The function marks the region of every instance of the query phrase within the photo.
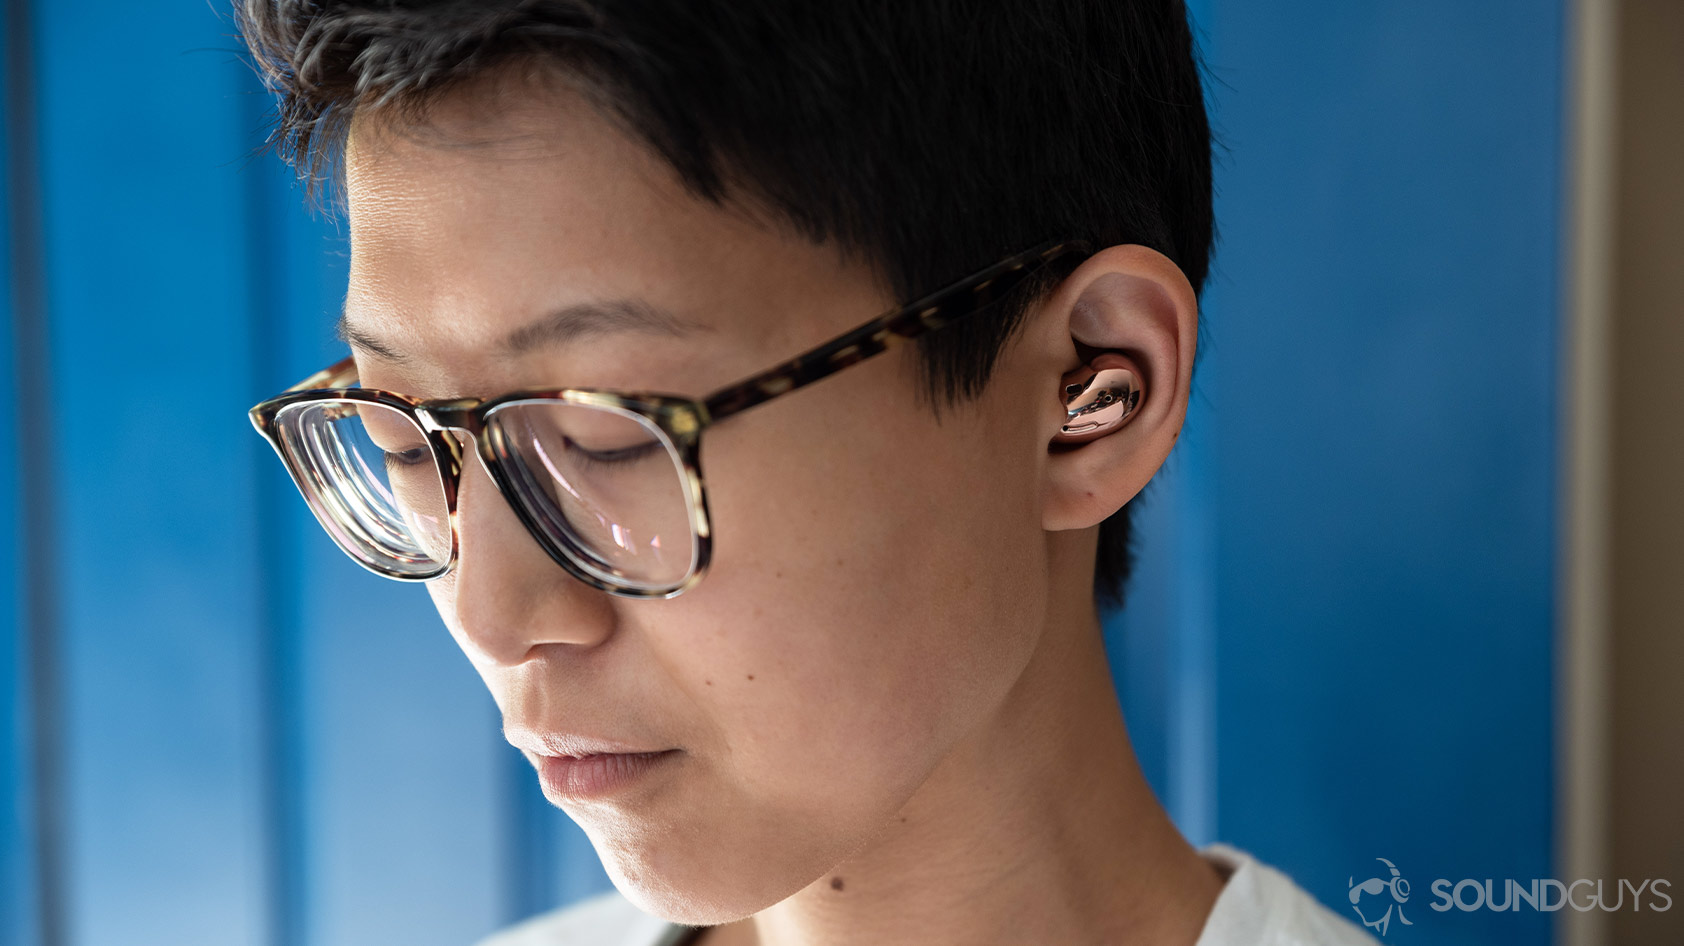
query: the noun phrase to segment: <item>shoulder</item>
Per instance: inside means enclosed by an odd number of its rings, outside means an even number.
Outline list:
[[[1236,848],[1223,844],[1212,844],[1199,851],[1206,859],[1230,872],[1230,876],[1216,902],[1196,946],[1378,946],[1378,941],[1356,924],[1328,909],[1283,873]]]
[[[691,932],[691,928],[661,920],[640,911],[615,889],[565,907],[544,913],[499,931],[478,942],[475,946],[676,946]]]

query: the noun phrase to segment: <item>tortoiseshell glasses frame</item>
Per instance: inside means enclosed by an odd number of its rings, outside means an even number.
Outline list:
[[[352,559],[375,573],[398,580],[425,581],[444,576],[456,562],[459,548],[457,497],[466,457],[462,442],[449,432],[462,431],[474,438],[482,464],[530,534],[558,565],[589,586],[620,596],[672,598],[695,586],[707,572],[712,550],[712,529],[700,459],[701,432],[727,417],[810,384],[913,339],[945,327],[1000,300],[1036,270],[1063,257],[1091,252],[1084,241],[1063,241],[1021,252],[933,293],[869,321],[802,354],[699,399],[663,393],[614,391],[594,388],[524,389],[491,398],[418,399],[394,392],[358,387],[355,361],[348,357],[249,409],[252,424],[270,442],[322,524]],[[601,561],[588,562],[552,536],[551,527],[521,494],[487,427],[487,417],[506,404],[532,401],[554,401],[632,413],[658,432],[679,464],[692,541],[690,567],[681,579],[653,584],[639,581]],[[290,451],[276,418],[289,408],[319,400],[381,405],[405,414],[423,434],[439,472],[450,537],[448,559],[435,566],[400,568],[370,560],[354,550],[343,536],[345,527],[312,491],[334,488]],[[564,522],[558,528],[576,531]]]

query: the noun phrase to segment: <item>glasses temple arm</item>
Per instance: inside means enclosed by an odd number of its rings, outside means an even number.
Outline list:
[[[969,278],[880,317],[796,357],[708,396],[704,402],[711,422],[804,386],[996,303],[1041,266],[1069,252],[1086,249],[1080,240],[1045,245],[1001,262]]]
[[[356,382],[358,376],[354,357],[348,356],[342,360],[316,372],[288,388],[282,393],[291,393],[308,390],[349,387]]]

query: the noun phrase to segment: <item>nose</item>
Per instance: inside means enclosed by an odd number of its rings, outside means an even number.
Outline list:
[[[553,561],[511,509],[475,452],[467,452],[457,498],[458,558],[450,574],[428,586],[443,618],[457,632],[458,642],[474,662],[513,666],[535,657],[545,646],[595,647],[610,636],[615,619],[611,596],[575,579]]]

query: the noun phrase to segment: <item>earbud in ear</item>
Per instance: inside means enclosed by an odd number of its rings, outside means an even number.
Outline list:
[[[1119,355],[1108,353],[1095,358],[1093,362],[1065,375],[1062,391],[1068,418],[1054,438],[1054,442],[1084,442],[1119,428],[1135,411],[1143,397],[1139,376],[1127,365],[1127,360]]]

